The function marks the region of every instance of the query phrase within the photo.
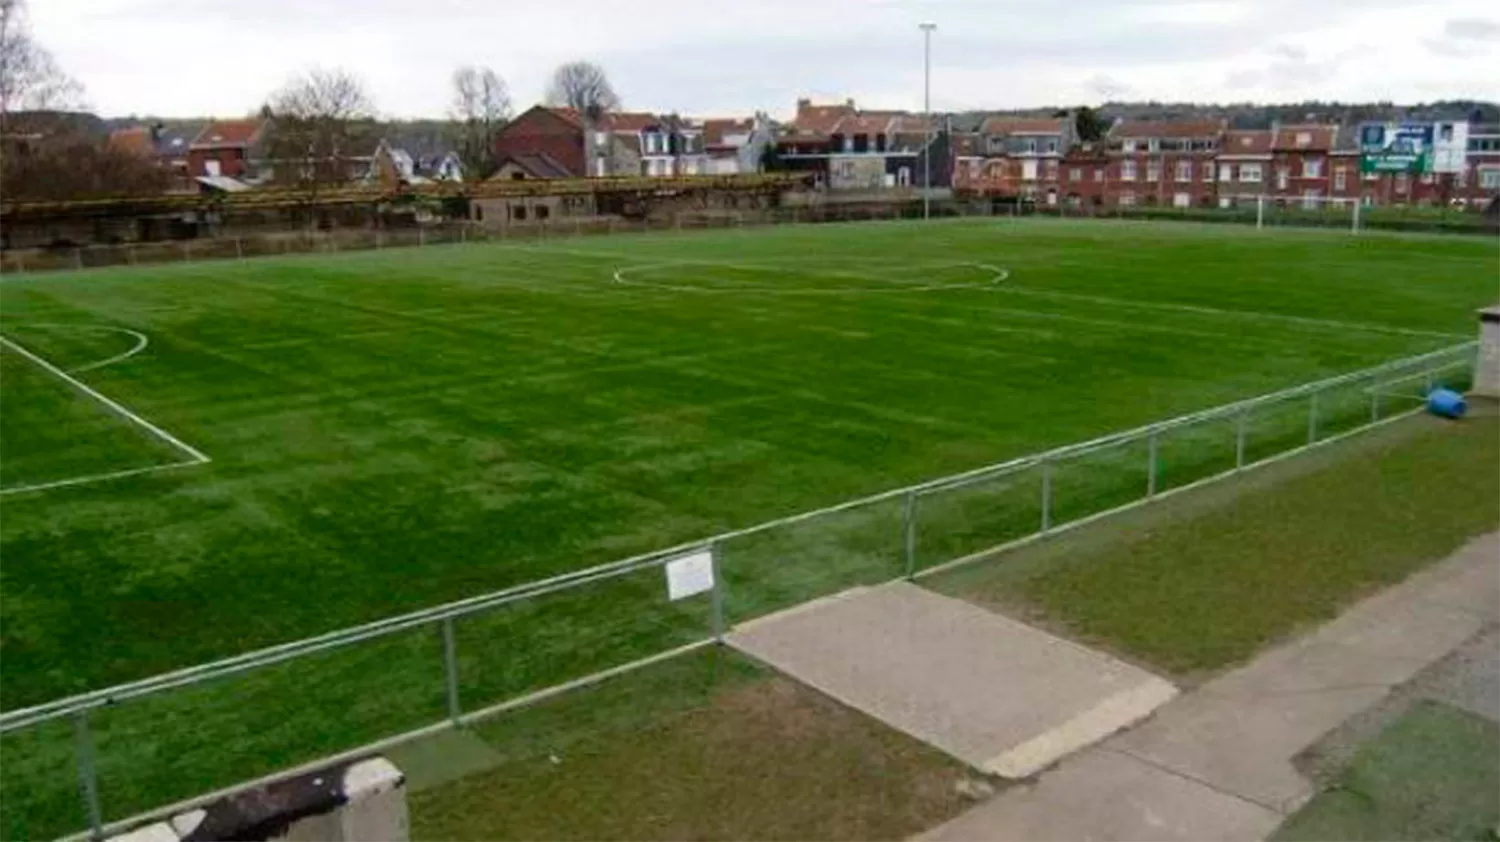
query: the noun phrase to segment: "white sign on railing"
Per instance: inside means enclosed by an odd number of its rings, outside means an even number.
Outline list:
[[[669,600],[675,601],[713,590],[714,586],[714,570],[711,550],[703,550],[668,561],[664,566],[667,583]]]

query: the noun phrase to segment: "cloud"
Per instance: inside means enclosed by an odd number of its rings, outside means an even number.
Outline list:
[[[361,0],[358,13],[333,0],[35,0],[30,11],[38,35],[105,113],[234,114],[250,111],[291,73],[313,64],[344,67],[364,78],[385,114],[440,115],[449,100],[448,77],[456,64],[490,65],[506,79],[520,107],[540,98],[550,69],[562,61],[583,57],[603,63],[628,106],[691,114],[746,113],[760,108],[785,116],[799,95],[840,100],[850,95],[873,106],[920,108],[922,96],[922,20],[938,23],[932,42],[932,95],[935,108],[1027,107],[1129,97],[1160,99],[1287,98],[1394,99],[1428,97],[1428,86],[1448,84],[1453,96],[1500,97],[1500,82],[1486,62],[1500,29],[1486,0],[1073,0],[1066,7],[980,0],[655,0],[647,7],[606,0]],[[1415,48],[1442,60],[1412,62],[1392,73],[1388,49],[1337,58],[1363,44],[1406,45],[1414,32],[1434,36]]]
[[[1492,19],[1474,17],[1472,18],[1450,18],[1445,22],[1444,33],[1448,39],[1459,40],[1494,41],[1500,40],[1500,22]]]

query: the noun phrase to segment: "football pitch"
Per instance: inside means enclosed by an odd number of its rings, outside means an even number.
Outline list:
[[[493,243],[7,277],[0,288],[0,641],[0,707],[12,709],[576,569],[1455,344],[1472,337],[1473,310],[1495,297],[1497,248],[1493,240],[1246,229],[1166,223],[962,220],[927,223],[876,223],[564,239],[525,245]],[[441,710],[441,663],[420,678],[422,700]],[[581,638],[608,603],[604,595],[570,617]],[[115,803],[148,803],[155,794],[115,792]],[[58,805],[77,794],[65,771]]]

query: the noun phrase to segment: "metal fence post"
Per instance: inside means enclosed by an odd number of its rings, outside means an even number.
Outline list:
[[[136,248],[134,243],[130,243],[126,245],[127,261],[129,265],[135,265],[137,261],[136,252]]]
[[[1052,467],[1050,461],[1042,461],[1041,466],[1041,532],[1045,533],[1050,531],[1051,527],[1052,479]]]
[[[1238,415],[1236,422],[1236,446],[1235,469],[1242,470],[1245,465],[1247,430],[1248,410],[1242,410]]]
[[[418,226],[419,236],[419,246],[425,246],[425,227],[419,224]]]
[[[83,269],[82,247],[75,247],[75,269]]]
[[[1318,429],[1319,399],[1319,392],[1313,391],[1310,396],[1309,408],[1308,431],[1308,443],[1310,444],[1316,441]]]
[[[1154,428],[1148,435],[1148,469],[1147,498],[1156,496],[1157,488],[1158,432]]]
[[[710,556],[712,570],[711,613],[712,630],[715,640],[722,643],[724,639],[726,628],[724,597],[724,586],[722,582],[722,567],[719,560],[718,544],[710,544],[708,549]]]
[[[236,259],[244,259],[242,240],[240,237],[235,237],[235,243]]]
[[[100,840],[104,838],[102,828],[102,812],[99,796],[93,744],[88,723],[88,713],[86,709],[77,711],[74,716],[78,770],[82,796],[87,810],[91,839]]]
[[[453,617],[445,617],[441,624],[445,671],[446,695],[449,719],[456,728],[460,723],[461,709],[458,682],[458,666],[456,656],[456,642]]]
[[[909,491],[906,496],[903,513],[903,539],[906,574],[906,579],[912,579],[916,570],[916,527],[917,495],[915,491]]]

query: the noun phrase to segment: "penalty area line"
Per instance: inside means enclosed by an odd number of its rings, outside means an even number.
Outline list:
[[[24,357],[55,377],[103,404],[105,408],[128,422],[132,423],[187,456],[187,460],[169,465],[153,465],[152,470],[183,465],[200,465],[211,461],[207,454],[144,419],[83,381],[43,359],[5,336],[0,336],[0,344]]]
[[[179,462],[70,478],[66,479],[7,488],[0,488],[0,496],[37,492],[53,489],[111,480],[201,465],[210,460],[187,460]]]

